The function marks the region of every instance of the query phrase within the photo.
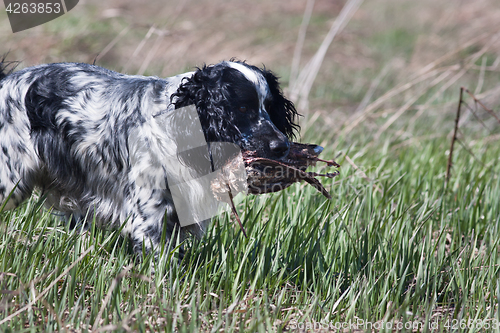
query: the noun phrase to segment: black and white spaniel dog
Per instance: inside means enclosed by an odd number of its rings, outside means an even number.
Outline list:
[[[72,63],[45,64],[17,71],[7,70],[8,62],[0,63],[0,204],[11,210],[30,196],[35,188],[46,197],[46,204],[67,216],[72,222],[85,223],[86,218],[95,220],[103,227],[123,227],[123,233],[130,237],[136,252],[157,250],[165,229],[168,242],[172,237],[174,230],[179,230],[179,220],[169,189],[154,189],[138,186],[131,174],[132,163],[129,148],[129,136],[132,132],[150,136],[156,133],[182,131],[174,126],[162,127],[156,122],[155,115],[168,113],[189,105],[195,105],[206,142],[232,142],[244,150],[253,151],[263,157],[278,160],[287,156],[290,148],[289,140],[297,129],[296,119],[298,115],[292,103],[284,97],[277,78],[272,72],[237,61],[224,62],[199,68],[195,71],[167,78],[126,75],[88,64]],[[181,236],[187,231],[200,237],[206,229],[204,225],[194,225],[180,229]]]

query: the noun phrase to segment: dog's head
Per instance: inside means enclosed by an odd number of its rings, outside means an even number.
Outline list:
[[[293,138],[299,127],[295,122],[298,115],[292,102],[284,97],[276,76],[270,71],[252,66],[242,62],[230,61],[200,68],[190,77],[186,78],[172,98],[176,108],[183,107],[194,104],[197,108],[202,128],[207,142],[231,142],[239,145],[243,151],[255,151],[259,156],[278,160],[286,157],[290,149],[289,139]]]

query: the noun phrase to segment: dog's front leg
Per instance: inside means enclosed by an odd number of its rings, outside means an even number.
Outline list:
[[[153,252],[157,255],[163,243],[166,244],[171,241],[176,241],[178,232],[180,231],[180,227],[175,210],[173,202],[168,196],[168,191],[162,190],[150,190],[142,188],[137,188],[135,198],[133,205],[133,211],[129,213],[129,221],[124,229],[124,233],[129,234],[133,247],[135,253],[140,254],[144,251],[147,253]]]

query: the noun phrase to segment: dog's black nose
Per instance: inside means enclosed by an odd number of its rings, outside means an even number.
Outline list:
[[[274,140],[269,143],[269,145],[270,149],[273,154],[279,158],[286,156],[288,154],[290,147],[288,140],[285,141],[281,140]]]

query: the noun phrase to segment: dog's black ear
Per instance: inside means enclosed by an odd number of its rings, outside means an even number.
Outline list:
[[[172,95],[171,100],[177,109],[191,105],[195,105],[198,113],[202,128],[204,132],[207,142],[237,142],[240,138],[240,134],[234,123],[233,115],[229,111],[229,92],[224,82],[223,78],[224,72],[228,68],[217,66],[205,66],[197,70],[192,77],[185,79],[176,92]]]
[[[284,97],[283,93],[280,87],[278,78],[270,71],[264,69],[263,74],[269,87],[272,98],[271,102],[266,108],[271,120],[280,131],[286,135],[289,139],[295,138],[296,134],[300,129],[300,127],[296,122],[299,115],[295,108],[294,103]]]

